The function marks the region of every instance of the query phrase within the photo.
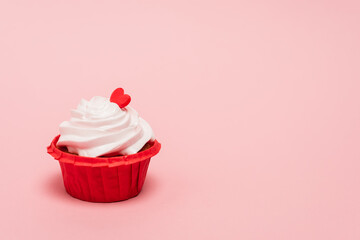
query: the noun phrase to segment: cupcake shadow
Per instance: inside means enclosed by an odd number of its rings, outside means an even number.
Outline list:
[[[62,176],[59,172],[58,174],[51,175],[47,180],[45,186],[45,191],[50,195],[56,198],[61,199],[67,199],[71,198],[67,193],[64,187]]]

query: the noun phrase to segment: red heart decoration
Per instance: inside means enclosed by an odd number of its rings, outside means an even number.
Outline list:
[[[124,94],[124,90],[121,88],[116,88],[118,89],[114,90],[112,94],[111,93],[110,101],[116,103],[120,108],[124,108],[125,107],[130,103],[131,99],[130,95]]]

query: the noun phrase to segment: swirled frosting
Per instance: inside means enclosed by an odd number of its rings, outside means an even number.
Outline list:
[[[77,154],[81,156],[94,157],[112,154],[127,155],[136,153],[150,140],[154,140],[153,130],[146,121],[139,117],[138,113],[132,108],[128,106],[124,108],[120,108],[116,103],[110,102],[109,98],[95,96],[89,101],[82,99],[77,108],[71,111],[71,120],[60,123],[60,137],[56,146],[66,146],[69,152]]]

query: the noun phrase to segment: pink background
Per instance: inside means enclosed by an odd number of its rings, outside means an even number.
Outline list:
[[[3,239],[291,239],[360,239],[360,93],[360,5],[357,1],[88,1],[4,1],[0,2],[1,151],[0,180],[1,184],[0,231]],[[131,105],[152,125],[158,139],[163,145],[162,151],[152,160],[142,193],[134,199],[111,204],[95,204],[74,199],[65,193],[58,164],[46,152],[46,147],[57,133],[59,123],[69,118],[69,110],[77,105],[81,97],[108,96],[116,87],[123,87],[132,97]]]

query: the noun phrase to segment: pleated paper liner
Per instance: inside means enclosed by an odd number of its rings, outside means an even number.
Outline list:
[[[161,145],[158,141],[151,142],[149,148],[132,155],[111,157],[85,157],[72,154],[56,147],[56,144],[60,136],[59,134],[47,148],[48,153],[58,160],[61,168],[65,189],[71,196],[85,201],[96,202],[112,202],[124,200],[131,198],[139,194],[144,183],[151,157],[155,156],[160,151]]]

